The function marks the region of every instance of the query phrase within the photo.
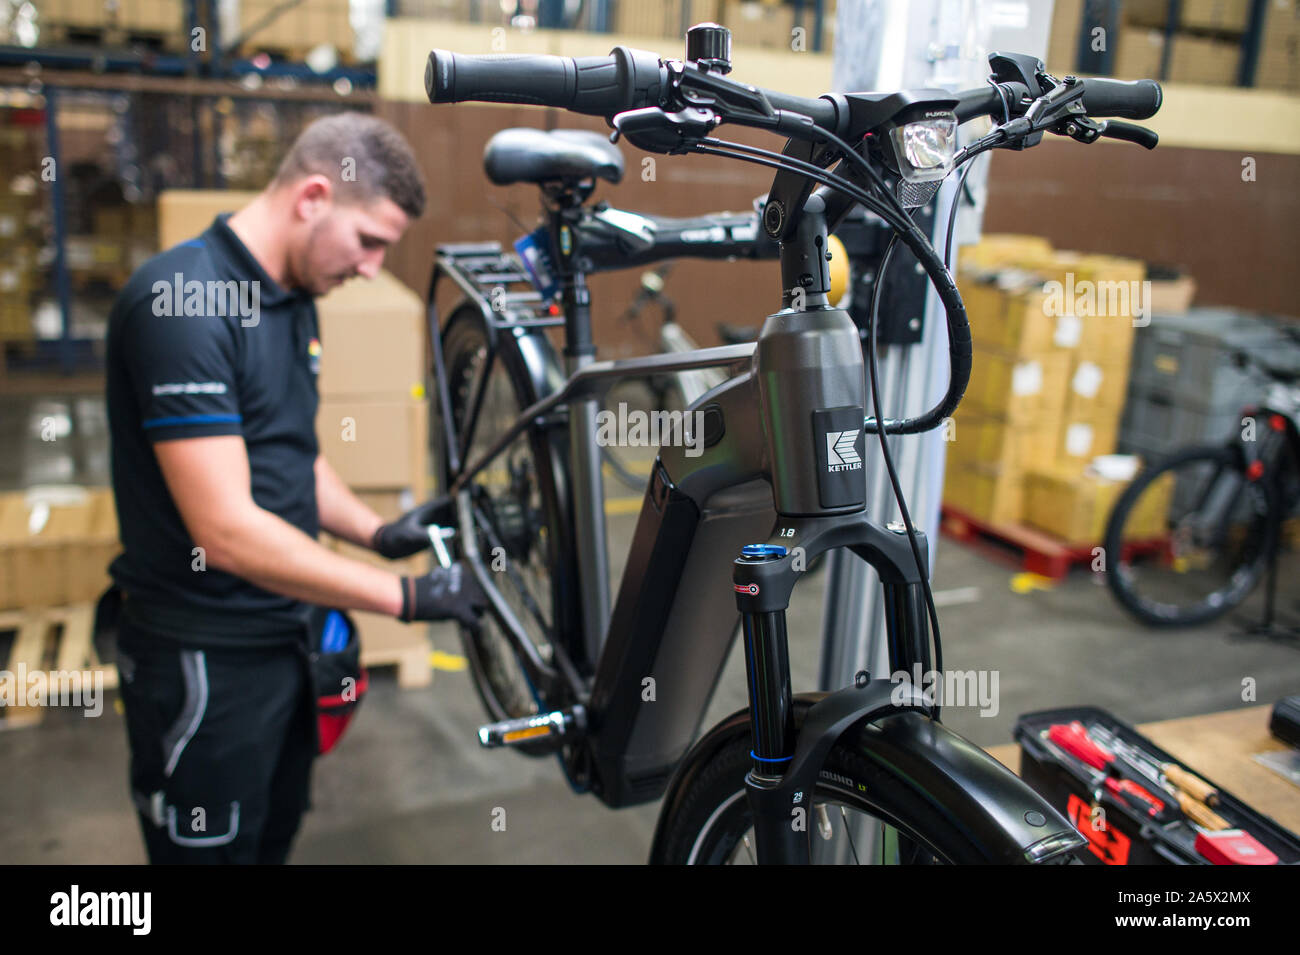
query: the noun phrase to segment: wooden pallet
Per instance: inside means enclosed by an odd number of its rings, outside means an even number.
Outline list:
[[[1090,564],[1094,558],[1094,545],[1069,544],[1043,532],[1022,524],[990,524],[963,511],[945,504],[942,508],[941,530],[945,535],[988,552],[1017,558],[1022,570],[1055,580],[1063,579],[1072,567],[1079,564]]]
[[[5,667],[4,680],[16,680],[20,670],[28,674],[44,670],[52,684],[57,682],[57,674],[68,674],[78,671],[83,685],[99,676],[103,690],[117,689],[118,673],[115,664],[102,664],[93,643],[94,605],[87,603],[64,607],[0,612],[0,632],[13,631],[14,636]],[[46,707],[0,706],[0,726],[11,728],[38,724],[43,719]]]
[[[1066,577],[1072,567],[1079,565],[1090,566],[1096,558],[1100,542],[1080,544],[1067,542],[1037,529],[1023,524],[992,524],[944,503],[941,510],[941,531],[946,535],[992,555],[1017,562],[1022,570],[1053,580],[1060,580]],[[1122,558],[1126,560],[1135,554],[1158,552],[1168,546],[1168,540],[1154,540],[1125,541]]]

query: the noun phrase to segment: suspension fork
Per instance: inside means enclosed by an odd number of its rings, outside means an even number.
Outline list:
[[[805,805],[787,809],[788,799],[780,787],[785,771],[794,754],[796,741],[786,626],[789,590],[776,585],[774,573],[787,554],[784,546],[755,544],[743,546],[741,556],[734,562],[734,587],[741,616],[750,707],[752,767],[745,780],[748,801],[753,815],[759,864],[809,863],[807,827],[812,801],[811,792],[800,796]],[[801,809],[803,826],[797,826]]]
[[[809,830],[817,775],[802,777],[788,775],[801,746],[794,723],[785,612],[799,571],[785,544],[747,544],[733,564],[733,587],[742,625],[750,706],[751,768],[745,779],[746,794],[753,818],[759,864],[807,864],[810,860]],[[931,668],[924,594],[902,525],[872,526],[864,513],[842,517],[790,521],[784,539],[804,550],[806,560],[832,546],[846,546],[875,567],[882,581],[892,671],[903,670],[914,681],[913,667]],[[870,675],[863,673],[857,681],[859,690],[870,682]],[[923,535],[916,535],[924,558],[926,545]],[[828,747],[834,741],[821,740]]]

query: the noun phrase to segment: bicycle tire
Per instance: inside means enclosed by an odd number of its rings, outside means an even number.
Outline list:
[[[512,575],[497,575],[503,593],[544,651],[560,638],[570,614],[563,570],[567,565],[568,523],[563,494],[563,464],[542,428],[529,428],[499,457],[511,482],[507,490],[491,482],[497,469],[490,467],[471,483],[476,510],[488,519],[479,536],[479,551],[492,567],[493,547],[506,545],[507,559],[513,569],[529,568],[535,588],[518,588]],[[567,701],[545,698],[531,682],[498,622],[489,614],[475,630],[461,625],[460,634],[473,685],[491,719],[498,722],[564,706]],[[538,399],[525,363],[510,335],[498,335],[495,355],[467,460],[497,437],[501,423],[508,423]],[[463,308],[452,315],[442,334],[454,433],[462,436],[475,373],[488,358],[489,342],[487,324],[473,308]],[[505,505],[512,511],[511,520],[524,522],[518,533],[502,535],[495,521]],[[538,621],[525,605],[521,590],[526,589],[550,619]],[[512,747],[528,755],[544,755],[554,752],[550,745]],[[530,482],[528,500],[520,503],[516,479],[521,476]],[[443,454],[442,476],[448,487],[452,478]],[[525,542],[520,537],[536,533],[536,539]]]
[[[970,841],[951,820],[909,791],[890,768],[868,756],[865,724],[857,735],[849,734],[832,745],[815,788],[808,825],[814,864],[835,864],[820,830],[819,805],[845,808],[868,821],[882,822],[898,834],[897,849],[887,861],[903,864],[964,864],[990,861],[971,857]],[[723,746],[681,794],[667,803],[660,827],[665,836],[662,847],[651,861],[667,864],[744,864],[742,849],[751,821],[744,780],[752,764],[750,737],[747,733]],[[840,842],[852,848],[845,861],[866,864],[858,851],[853,838]],[[1072,853],[1055,860],[1065,865],[1076,861]],[[846,818],[836,823],[832,815],[832,826],[845,833]]]
[[[1120,495],[1108,520],[1104,543],[1107,564],[1105,576],[1109,589],[1121,606],[1138,621],[1152,628],[1189,627],[1211,622],[1240,605],[1251,593],[1264,572],[1278,529],[1272,513],[1276,505],[1270,482],[1248,479],[1243,455],[1235,445],[1193,447],[1175,453],[1142,472]],[[1143,574],[1125,556],[1125,540],[1139,535],[1125,535],[1125,529],[1143,497],[1159,478],[1182,471],[1191,471],[1198,465],[1210,466],[1213,480],[1230,471],[1241,484],[1245,497],[1234,501],[1235,513],[1249,521],[1239,557],[1230,558],[1231,568],[1222,572],[1227,584],[1204,593],[1199,599],[1182,606],[1150,596],[1160,582],[1149,582],[1147,593],[1139,582]],[[1177,509],[1178,480],[1175,476],[1170,506]],[[1169,550],[1173,551],[1179,528],[1171,528]],[[1193,510],[1173,522],[1189,528],[1187,520]],[[1210,492],[1195,491],[1187,496],[1203,500]]]

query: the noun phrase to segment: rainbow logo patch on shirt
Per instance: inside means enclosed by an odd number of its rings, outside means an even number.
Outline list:
[[[307,349],[310,368],[313,374],[319,374],[322,350],[322,347],[319,340],[313,337],[310,341]]]

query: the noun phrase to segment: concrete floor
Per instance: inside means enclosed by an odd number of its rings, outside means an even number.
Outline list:
[[[482,714],[466,672],[438,671],[431,690],[398,690],[390,672],[379,670],[359,716],[339,749],[316,763],[313,800],[291,860],[298,863],[556,862],[641,863],[646,857],[658,806],[611,811],[590,796],[573,796],[554,761],[479,749],[475,732]],[[1055,589],[1017,594],[1009,586],[1016,569],[947,540],[939,541],[934,585],[937,591],[977,588],[978,599],[940,611],[947,668],[998,670],[1001,708],[995,717],[983,718],[975,708],[945,709],[944,722],[981,746],[1009,742],[1017,714],[1036,709],[1083,703],[1098,705],[1133,723],[1243,707],[1242,680],[1252,677],[1258,704],[1300,691],[1300,654],[1294,646],[1232,637],[1232,631],[1260,612],[1258,595],[1232,620],[1194,630],[1160,634],[1132,624],[1093,576],[1079,571]],[[110,704],[98,720],[54,708],[39,727],[0,732],[0,863],[137,863],[145,857],[127,790],[125,732],[121,715]],[[68,461],[33,445],[28,423],[34,410],[59,412],[59,400],[0,399],[0,486],[15,486],[36,472],[63,480],[103,480],[101,440],[87,436]],[[789,615],[795,691],[815,688],[823,571],[806,580]],[[733,651],[704,725],[746,704],[743,661]],[[610,550],[618,579],[636,516],[617,512],[609,518]],[[436,648],[458,654],[457,636],[447,625],[433,625],[430,632]],[[89,407],[68,406],[63,410],[92,429],[99,421],[92,400]],[[1283,606],[1293,623],[1296,617],[1294,576],[1282,579]],[[505,809],[505,831],[491,826],[497,809]],[[627,493],[611,484],[611,495]]]

